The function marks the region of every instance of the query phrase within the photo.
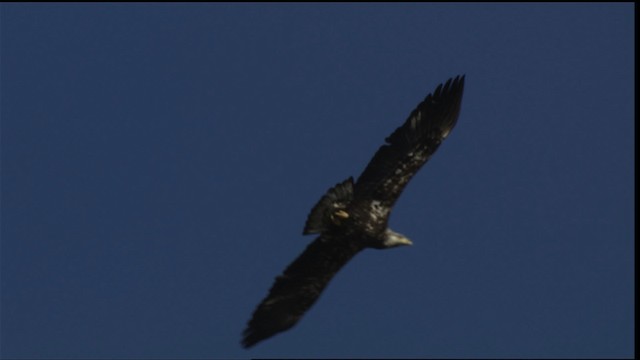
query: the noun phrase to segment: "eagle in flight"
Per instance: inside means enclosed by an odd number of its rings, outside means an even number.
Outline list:
[[[356,181],[351,177],[329,189],[312,209],[304,227],[303,234],[320,234],[297,259],[286,268],[283,274],[277,277],[267,296],[258,306],[243,333],[242,344],[246,349],[295,325],[317,300],[334,275],[355,255],[366,248],[384,249],[413,244],[408,238],[388,228],[390,210],[409,181],[428,160],[455,126],[459,115],[464,85],[464,76],[458,76],[440,85],[413,110],[407,120],[388,137]]]

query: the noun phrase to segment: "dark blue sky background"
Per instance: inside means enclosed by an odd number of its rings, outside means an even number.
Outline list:
[[[155,4],[1,5],[2,292],[1,355],[9,358],[463,357],[624,357],[633,356],[634,278],[634,72],[633,3],[621,4],[379,4],[357,5]],[[386,136],[402,123],[415,105],[444,80],[461,73],[468,75],[459,124],[436,154],[407,187],[392,213],[391,226],[414,240],[414,247],[361,253],[341,271],[298,326],[247,351],[239,347],[240,332],[276,276],[314,239],[300,235],[309,210],[329,187],[351,175],[358,176]]]

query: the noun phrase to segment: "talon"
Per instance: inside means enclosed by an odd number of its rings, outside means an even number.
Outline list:
[[[339,210],[334,213],[335,216],[345,219],[349,218],[349,213],[343,210]]]

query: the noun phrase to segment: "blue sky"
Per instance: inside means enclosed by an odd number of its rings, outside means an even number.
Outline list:
[[[633,4],[235,4],[1,4],[1,231],[1,356],[8,358],[460,357],[631,357],[634,349],[634,71]],[[458,74],[466,74],[465,94],[458,126],[403,193],[392,214],[391,227],[413,239],[414,247],[360,253],[338,274],[317,303],[296,327],[246,351],[239,346],[241,330],[277,275],[314,239],[300,235],[308,212],[329,186],[360,173],[383,140],[436,85]]]

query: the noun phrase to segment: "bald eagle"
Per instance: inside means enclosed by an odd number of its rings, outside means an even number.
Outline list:
[[[384,249],[413,244],[408,238],[388,228],[388,222],[390,211],[407,183],[428,160],[455,126],[459,115],[464,85],[464,76],[457,76],[440,85],[413,110],[406,121],[388,137],[356,181],[351,177],[330,188],[312,209],[304,227],[303,234],[320,234],[297,259],[286,268],[283,274],[277,277],[267,296],[258,306],[243,333],[242,344],[246,349],[295,325],[317,300],[334,275],[355,255],[366,248]]]

